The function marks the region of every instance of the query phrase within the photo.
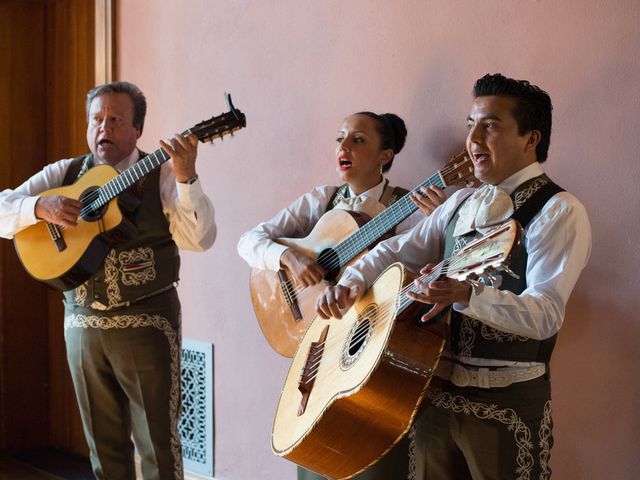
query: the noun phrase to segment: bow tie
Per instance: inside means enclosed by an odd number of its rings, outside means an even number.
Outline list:
[[[498,186],[484,184],[467,199],[459,210],[459,217],[454,232],[454,236],[460,236],[475,230],[479,231],[483,233],[491,227],[501,223],[505,221],[511,217],[514,211],[513,203],[511,198],[507,192]]]
[[[338,204],[334,208],[343,210],[361,212],[365,213],[371,217],[378,215],[385,207],[374,199],[364,196],[353,196],[355,197],[342,198]]]

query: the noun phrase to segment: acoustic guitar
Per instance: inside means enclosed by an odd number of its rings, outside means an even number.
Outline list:
[[[418,209],[410,197],[411,193],[419,192],[420,188],[435,185],[441,188],[468,183],[473,177],[473,166],[465,151],[447,161],[446,165],[372,219],[364,214],[337,209],[331,210],[322,216],[309,235],[303,238],[279,238],[277,242],[294,249],[315,260],[326,272],[325,279],[318,284],[306,288],[297,285],[295,279],[284,270],[276,272],[252,268],[250,276],[250,292],[255,313],[263,334],[273,349],[283,356],[292,357],[304,333],[315,316],[314,301],[327,285],[338,279],[345,268],[353,263],[387,233]]]
[[[405,269],[400,262],[388,267],[361,298],[346,312],[342,319],[315,319],[304,336],[292,361],[275,415],[271,440],[273,452],[331,479],[345,479],[361,472],[378,460],[399,441],[409,428],[432,377],[445,343],[445,322],[426,327],[406,318],[395,321],[413,302],[406,296],[406,292],[419,290],[412,281],[404,289]],[[470,276],[486,275],[507,266],[521,239],[521,229],[517,221],[511,220],[468,245],[451,257],[440,263],[431,273],[418,278],[426,284],[444,275],[460,280],[470,280]]]
[[[127,195],[122,195],[140,179],[171,158],[163,149],[159,149],[140,160],[121,173],[109,165],[99,165],[90,169],[73,184],[45,191],[39,196],[59,195],[80,200],[83,204],[77,227],[64,229],[59,226],[45,221],[39,222],[17,233],[14,237],[14,244],[19,257],[27,272],[36,278],[61,291],[72,289],[83,283],[100,268],[112,245],[136,235],[135,227],[124,217],[118,202]],[[195,134],[200,142],[209,142],[247,126],[245,115],[233,106],[230,95],[225,94],[230,111],[202,122],[185,131],[181,135]]]

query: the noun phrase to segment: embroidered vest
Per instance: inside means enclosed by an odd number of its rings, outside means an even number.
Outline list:
[[[178,281],[180,261],[178,250],[170,234],[168,222],[163,212],[159,188],[160,169],[155,169],[142,179],[132,188],[133,192],[124,192],[121,197],[128,195],[137,196],[139,204],[134,209],[130,208],[131,201],[122,208],[123,214],[137,228],[137,234],[122,243],[115,244],[109,251],[102,267],[87,281],[75,289],[64,292],[65,298],[65,308],[75,313],[95,313],[95,311],[114,310],[125,307],[131,312],[129,305],[173,287],[174,283]],[[92,166],[92,154],[73,159],[62,184],[67,185],[72,183]]]
[[[449,348],[456,354],[462,357],[476,357],[511,361],[530,362],[534,361],[548,363],[556,340],[556,335],[541,341],[497,330],[477,320],[452,310],[451,319],[451,339]],[[544,174],[524,182],[512,194],[515,212],[512,218],[517,219],[524,228],[551,197],[562,190]],[[527,253],[523,242],[510,269],[520,278],[516,278],[505,272],[495,275],[496,280],[490,285],[496,288],[519,294],[526,288],[526,275]],[[475,231],[459,237],[453,235],[460,207],[446,228],[445,238],[445,259],[473,240],[481,235]]]

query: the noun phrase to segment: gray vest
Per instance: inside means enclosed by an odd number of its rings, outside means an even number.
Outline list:
[[[473,357],[525,362],[548,362],[556,341],[556,335],[541,341],[497,330],[477,320],[452,310],[451,321],[451,338],[449,347],[456,354],[462,357]],[[524,228],[551,197],[562,190],[544,174],[525,182],[512,193],[515,211],[513,218],[517,219]],[[519,294],[526,288],[526,275],[527,253],[523,242],[510,269],[520,277],[517,279],[507,273],[501,273],[496,276],[496,281],[493,287]],[[459,215],[459,207],[446,229],[445,244],[445,258],[449,257],[459,249],[481,235],[475,231],[456,238],[452,235]]]
[[[152,171],[128,191],[122,194],[137,197],[138,205],[133,208],[123,207],[123,214],[135,226],[137,233],[131,238],[113,245],[100,269],[86,282],[73,290],[64,292],[66,312],[89,314],[106,310],[115,311],[126,307],[129,311],[136,310],[135,305],[142,300],[173,288],[179,277],[180,260],[178,250],[169,231],[169,224],[163,212],[159,188],[160,168]],[[92,165],[92,155],[73,159],[65,178],[65,184],[72,183]]]

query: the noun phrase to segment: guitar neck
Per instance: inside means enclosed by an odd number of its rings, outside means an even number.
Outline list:
[[[338,244],[334,250],[338,256],[341,268],[362,251],[369,247],[377,240],[408,217],[418,209],[411,199],[411,193],[418,193],[421,188],[434,185],[444,189],[447,185],[440,171],[438,171],[420,184],[407,194],[387,208],[368,222],[356,232]]]
[[[432,271],[419,277],[418,281],[423,284],[429,284],[444,275],[460,281],[466,281],[470,274],[482,275],[489,271],[504,270],[512,275],[516,276],[508,267],[507,263],[511,260],[521,240],[521,227],[513,220],[509,220],[468,244],[452,256],[443,260],[435,266]],[[403,288],[399,300],[399,314],[405,311],[413,301],[406,294],[407,292],[420,293],[419,287],[415,285],[415,281]]]
[[[403,288],[398,298],[398,310],[396,316],[398,316],[403,313],[406,309],[415,302],[405,294],[409,292],[418,294],[422,292],[420,290],[413,281],[410,284]],[[428,274],[420,276],[418,279],[422,284],[427,284],[440,278],[442,275],[447,273],[446,260],[435,266],[433,271]]]
[[[98,189],[98,196],[90,205],[92,209],[96,210],[103,206],[136,183],[139,180],[151,172],[170,159],[170,157],[161,147],[155,151],[139,160],[133,165],[122,172],[117,176]],[[182,137],[187,135],[191,132],[188,130],[182,133]]]

